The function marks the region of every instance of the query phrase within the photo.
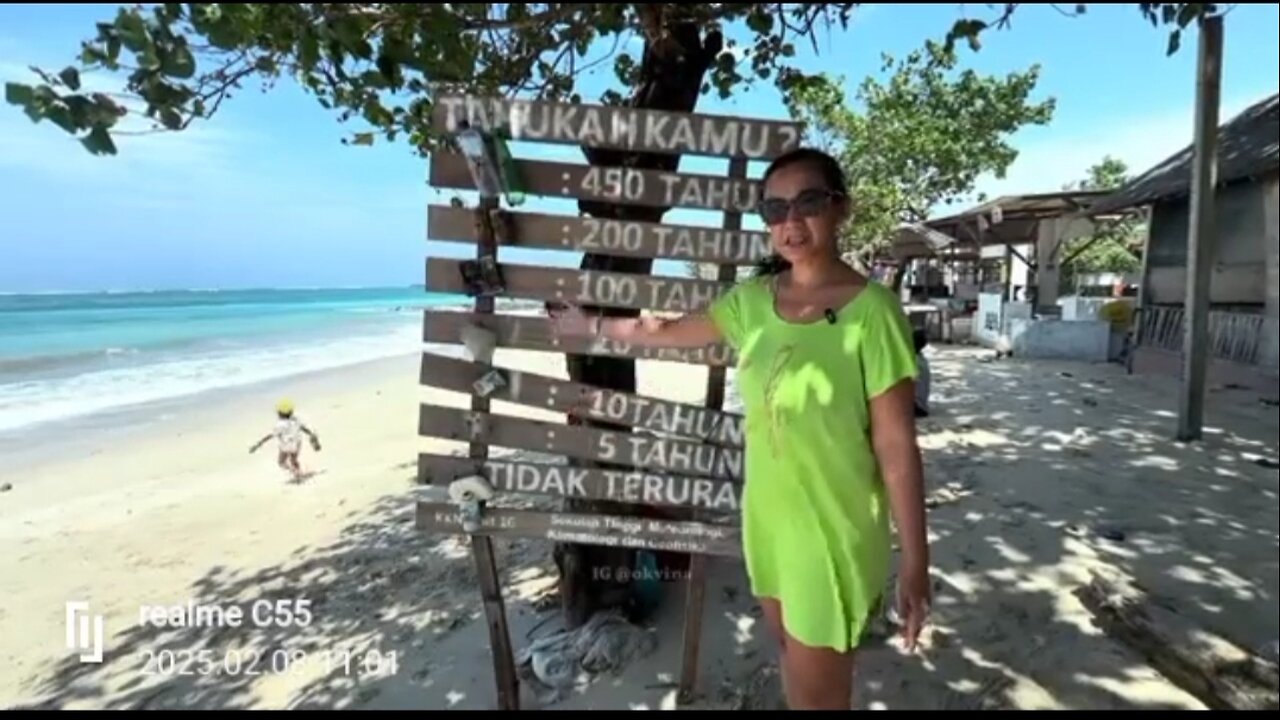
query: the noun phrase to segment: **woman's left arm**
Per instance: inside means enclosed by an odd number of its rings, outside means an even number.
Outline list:
[[[903,624],[903,638],[908,650],[914,650],[918,636],[929,610],[931,590],[928,572],[929,556],[924,499],[923,465],[917,439],[914,412],[914,388],[911,380],[904,380],[870,400],[871,436],[874,452],[887,488],[894,522],[900,542],[902,562],[898,582],[898,610]]]

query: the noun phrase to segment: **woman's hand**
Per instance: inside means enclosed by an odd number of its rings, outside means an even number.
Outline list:
[[[908,652],[913,652],[917,649],[919,636],[927,620],[931,607],[932,595],[927,563],[910,558],[904,558],[904,562],[899,574],[897,589],[897,613],[901,623],[903,645]]]
[[[552,309],[548,308],[548,313],[552,333],[558,337],[590,337],[598,334],[598,327],[601,320],[598,316],[588,316],[577,306],[570,305]]]
[[[871,400],[872,440],[877,459],[881,467],[901,548],[901,566],[899,570],[896,607],[906,650],[916,650],[919,635],[929,611],[931,592],[929,573],[929,556],[923,486],[923,469],[915,431],[913,383],[904,381]]]
[[[547,307],[551,333],[558,338],[571,337],[604,338],[613,341],[647,347],[682,348],[695,348],[708,346],[720,340],[721,336],[718,328],[706,314],[688,315],[676,318],[662,318],[651,316],[629,317],[606,317],[586,314],[578,306],[569,305],[557,307],[553,306]]]

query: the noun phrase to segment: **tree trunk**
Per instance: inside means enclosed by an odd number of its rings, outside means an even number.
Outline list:
[[[669,24],[663,37],[648,36],[640,68],[640,80],[628,105],[635,108],[690,112],[695,109],[705,74],[721,50],[723,41],[719,32],[709,32],[704,39],[701,28],[695,23]],[[629,572],[634,565],[635,550],[570,544],[556,544],[553,553],[560,575],[560,597],[567,626],[578,627],[599,610],[619,608],[631,613]],[[572,355],[566,357],[569,376],[573,381],[633,393],[637,386],[634,360]],[[676,172],[681,156],[601,149],[583,149],[587,160],[591,165],[620,166]],[[579,210],[595,218],[660,222],[670,208],[651,208],[581,200]],[[648,274],[652,271],[652,259],[587,254],[582,261],[582,269]],[[633,506],[601,501],[565,500],[566,511],[621,515],[634,511]],[[583,308],[588,312],[595,310],[609,316],[637,317],[639,311],[609,308]],[[645,507],[642,514],[676,518],[682,513]],[[630,429],[590,421],[593,426],[625,431]]]
[[[1130,577],[1115,569],[1101,568],[1095,570],[1090,583],[1078,589],[1076,595],[1094,616],[1098,624],[1108,635],[1132,648],[1164,676],[1213,710],[1274,710],[1280,708],[1280,675],[1276,664],[1192,622],[1188,618],[1150,596]]]

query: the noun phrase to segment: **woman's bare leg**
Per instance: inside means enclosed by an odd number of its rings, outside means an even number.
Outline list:
[[[850,709],[852,705],[853,680],[855,657],[853,653],[840,653],[830,649],[809,647],[788,636],[783,623],[780,602],[765,598],[760,600],[767,624],[779,643],[781,678],[788,708],[793,710],[810,709]]]
[[[789,680],[785,690],[789,709],[797,710],[814,709],[848,710],[852,707],[853,680],[855,667],[855,655],[851,652],[843,653],[827,648],[815,648],[806,646],[788,636],[783,661],[787,667],[786,676]]]

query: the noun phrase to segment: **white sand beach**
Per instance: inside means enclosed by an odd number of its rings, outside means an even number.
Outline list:
[[[278,384],[262,394],[234,393],[110,446],[40,464],[2,479],[13,486],[0,500],[0,707],[103,708],[488,708],[497,706],[487,631],[465,539],[422,536],[413,525],[415,459],[422,449],[454,450],[417,437],[416,407],[422,401],[464,406],[466,398],[421,389],[416,355],[321,373]],[[1255,462],[1278,455],[1276,411],[1247,390],[1212,388],[1206,441],[1189,447],[1173,442],[1175,381],[1126,376],[1120,367],[1008,360],[983,362],[990,352],[934,347],[935,414],[921,424],[930,492],[936,610],[921,654],[907,658],[891,643],[873,645],[862,656],[855,701],[862,708],[1198,708],[1204,706],[1125,646],[1102,633],[1073,593],[1099,564],[1121,568],[1188,617],[1245,647],[1271,649],[1280,633],[1277,471]],[[779,703],[772,650],[737,563],[712,560],[703,633],[697,707],[754,708]],[[656,623],[657,649],[616,677],[602,677],[555,708],[673,709],[680,667],[683,591],[673,588]],[[516,649],[556,628],[555,572],[547,542],[496,541]],[[305,627],[207,629],[139,627],[140,606],[261,600],[308,600],[313,621]],[[314,476],[299,485],[287,483],[270,446],[252,457],[246,449],[270,427],[273,400],[287,393],[323,438],[323,451],[302,456]],[[82,599],[106,619],[105,662],[81,663],[65,643],[65,602]],[[640,364],[641,393],[700,402],[706,370],[663,363]],[[202,651],[219,659],[258,657],[258,665],[208,673],[199,662],[150,674],[158,651]],[[498,363],[564,377],[560,356],[500,350]],[[522,707],[541,706],[525,686]]]

